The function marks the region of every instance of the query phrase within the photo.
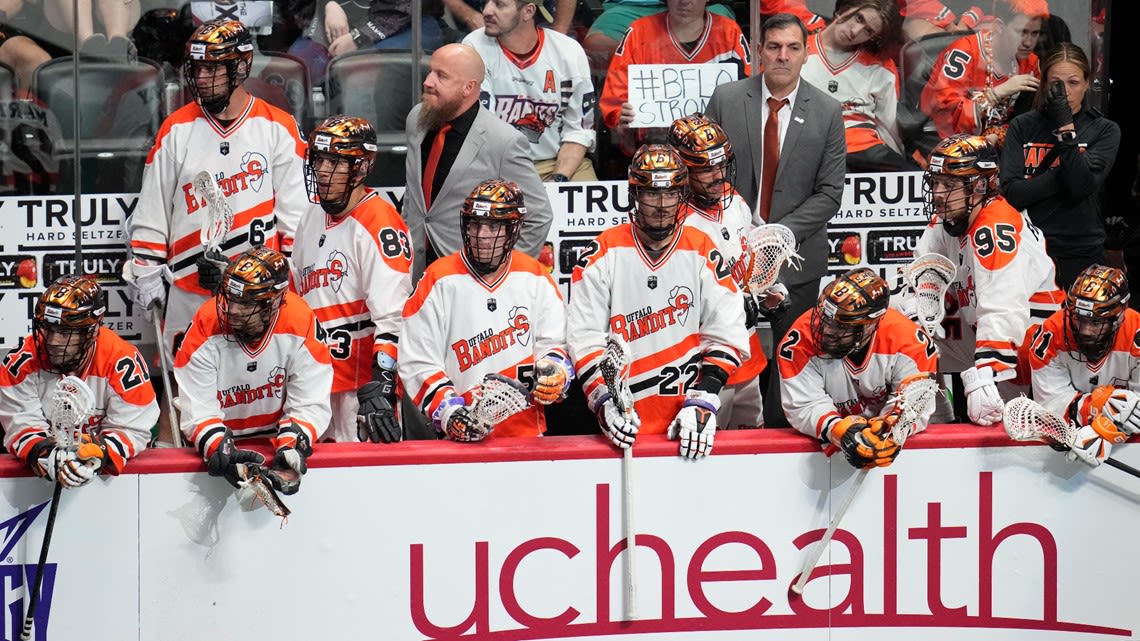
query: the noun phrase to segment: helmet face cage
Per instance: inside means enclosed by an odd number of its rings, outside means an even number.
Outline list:
[[[716,206],[719,200],[722,209],[730,204],[734,192],[736,173],[736,160],[732,145],[727,135],[718,124],[698,112],[675,120],[669,132],[669,141],[681,157],[689,172],[689,187],[692,200],[699,206],[705,208]],[[706,181],[702,177],[714,175],[717,171],[723,172],[716,178]]]
[[[226,337],[246,345],[253,345],[262,338],[273,324],[274,316],[281,306],[288,286],[289,272],[286,258],[278,252],[264,247],[256,247],[243,253],[229,264],[224,273],[220,292],[216,299],[218,316]]]
[[[639,230],[654,241],[662,241],[671,237],[680,221],[681,204],[688,198],[688,170],[677,151],[670,145],[642,145],[635,154],[630,164],[628,176],[632,221]]]
[[[199,25],[186,44],[186,52],[183,67],[183,74],[192,96],[208,113],[217,114],[225,110],[229,104],[233,92],[248,77],[252,63],[253,46],[251,38],[242,24],[235,20],[213,20]],[[220,76],[216,71],[222,67],[226,73]],[[200,85],[199,72],[204,76]]]
[[[41,368],[49,372],[60,374],[82,371],[89,361],[94,351],[97,334],[106,310],[104,292],[93,278],[85,276],[63,276],[54,281],[40,297],[35,308],[33,322],[33,340]]]
[[[930,221],[940,221],[949,235],[959,237],[966,232],[973,209],[996,194],[995,182],[998,172],[997,151],[984,137],[961,134],[955,134],[943,140],[931,152],[928,167],[923,176],[923,196],[924,212]]]
[[[334,215],[343,212],[357,187],[361,185],[371,170],[377,153],[376,134],[370,123],[365,119],[351,116],[337,115],[326,119],[310,134],[304,169],[307,190],[312,201],[319,202],[325,212]]]
[[[499,179],[490,179],[478,184],[461,206],[461,229],[465,260],[473,270],[482,275],[490,274],[498,269],[507,258],[517,241],[526,212],[522,192],[516,182]]]
[[[885,314],[889,301],[890,290],[885,281],[869,268],[858,268],[842,275],[826,286],[812,312],[811,327],[813,339],[822,357],[835,359],[843,358],[864,348],[870,341],[881,318]]]
[[[1128,282],[1123,272],[1119,269],[1098,265],[1094,265],[1087,268],[1075,279],[1068,292],[1065,303],[1065,348],[1080,361],[1096,362],[1103,358],[1111,348],[1122,323],[1130,297]]]

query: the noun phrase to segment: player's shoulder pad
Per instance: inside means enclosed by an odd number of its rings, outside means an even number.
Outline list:
[[[404,304],[402,314],[404,318],[414,316],[421,308],[439,281],[452,276],[464,275],[468,273],[460,252],[456,252],[450,255],[440,258],[429,265],[415,287],[412,293]]]

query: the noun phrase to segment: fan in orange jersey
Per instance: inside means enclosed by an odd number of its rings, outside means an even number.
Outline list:
[[[28,464],[34,473],[70,488],[84,485],[101,472],[117,475],[122,472],[128,460],[144,450],[160,414],[146,366],[138,351],[101,323],[106,309],[104,292],[91,276],[62,276],[51,284],[38,300],[33,315],[33,333],[7,354],[0,372],[0,419],[6,449]],[[93,415],[82,426],[79,447],[60,447],[51,436],[44,409],[60,377],[71,374],[84,380],[94,394]]]
[[[260,247],[246,251],[231,262],[223,275],[221,292],[198,309],[173,364],[180,392],[181,428],[186,438],[206,461],[209,474],[223,477],[236,487],[240,478],[238,464],[265,463],[261,453],[235,448],[234,437],[271,436],[277,451],[267,475],[276,488],[286,494],[296,493],[313,445],[329,425],[333,371],[328,350],[318,335],[320,329],[315,315],[303,299],[288,290],[289,271],[286,257],[272,249]]]
[[[439,434],[461,442],[483,441],[489,434],[470,414],[471,391],[482,382],[486,374],[496,373],[532,386],[532,398],[541,406],[562,400],[574,375],[565,347],[566,324],[563,298],[545,266],[529,256],[513,249],[527,213],[521,189],[516,183],[499,179],[481,181],[465,200],[460,212],[463,249],[431,264],[404,307],[398,372],[404,387],[413,401],[433,423]],[[546,432],[543,408],[533,405],[493,428],[498,436],[538,436]]]
[[[598,416],[600,427],[616,447],[629,448],[639,432],[667,435],[680,441],[679,455],[696,460],[712,452],[720,406],[719,391],[750,354],[744,311],[729,261],[705,233],[684,224],[684,206],[688,190],[688,170],[680,155],[669,145],[644,145],[635,154],[628,171],[632,221],[605,230],[586,248],[573,272],[568,320],[569,347],[591,410]],[[617,407],[598,367],[610,332],[619,333],[628,345],[631,363],[628,382],[634,399],[634,417],[627,418]]]
[[[339,114],[325,119],[311,134],[305,169],[309,196],[321,205],[302,217],[294,247],[295,287],[319,318],[333,362],[332,425],[326,437],[334,441],[400,442],[403,434],[396,415],[396,360],[401,308],[411,291],[410,269],[412,250],[407,227],[393,206],[363,183],[372,167],[377,151],[375,130],[366,119]]]

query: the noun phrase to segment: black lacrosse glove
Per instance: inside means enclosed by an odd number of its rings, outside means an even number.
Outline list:
[[[206,461],[208,473],[212,476],[221,476],[235,488],[240,487],[239,481],[243,480],[238,471],[238,464],[255,464],[260,465],[264,463],[265,457],[256,451],[237,449],[231,431],[227,428],[225,434],[218,446]]]
[[[222,281],[222,276],[228,264],[228,258],[217,250],[206,249],[202,255],[197,258],[196,263],[199,286],[208,291],[213,295],[217,295]]]
[[[1048,95],[1043,105],[1043,113],[1056,130],[1073,123],[1073,114],[1067,99],[1067,92],[1065,86],[1062,82],[1058,81],[1050,85]]]
[[[744,296],[745,328],[749,330],[755,328],[761,316],[760,306],[756,299],[751,294],[745,293]]]
[[[394,409],[397,403],[395,379],[395,372],[385,368],[374,368],[375,380],[366,383],[357,393],[359,405],[357,420],[359,442],[386,443],[399,442],[402,438],[402,432]]]

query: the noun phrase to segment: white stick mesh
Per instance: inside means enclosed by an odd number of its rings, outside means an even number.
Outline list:
[[[194,182],[197,193],[206,199],[207,209],[203,217],[200,235],[200,243],[212,250],[217,251],[232,227],[233,213],[221,189],[213,177],[206,171],[201,171],[196,176]]]
[[[509,417],[526,409],[532,404],[527,390],[521,383],[496,373],[491,373],[486,375],[481,386],[472,392],[474,403],[472,411],[475,419],[486,426],[488,432]]]
[[[750,230],[747,238],[749,254],[747,259],[749,267],[745,287],[750,294],[759,294],[765,291],[775,283],[783,265],[797,265],[796,261],[803,259],[795,251],[796,241],[793,233],[788,227],[778,224],[766,224]]]
[[[632,394],[628,384],[630,358],[627,344],[619,334],[612,333],[608,338],[599,366],[600,372],[617,408],[628,416],[633,412],[633,403]]]
[[[898,419],[892,430],[892,439],[901,446],[914,431],[919,423],[928,420],[934,411],[936,399],[939,389],[938,382],[932,377],[928,376],[916,375],[905,380],[898,390],[893,411],[897,413]]]
[[[60,447],[71,447],[78,440],[77,431],[93,410],[95,402],[94,394],[84,381],[74,376],[65,376],[58,381],[52,395],[49,405],[45,410],[45,415],[50,425],[53,438]]]
[[[957,269],[949,258],[936,253],[929,253],[915,259],[907,269],[906,274],[908,283],[915,293],[916,309],[919,323],[930,333],[934,333],[936,328],[941,324],[945,314],[945,295],[950,283],[954,280]]]
[[[1074,427],[1036,402],[1024,396],[1020,396],[1009,401],[1003,409],[1003,421],[1006,432],[1014,441],[1039,441],[1071,446],[1075,437],[1076,431]]]

